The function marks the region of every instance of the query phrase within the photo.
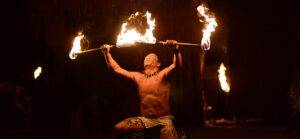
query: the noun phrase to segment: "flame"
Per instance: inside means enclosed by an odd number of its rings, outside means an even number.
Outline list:
[[[227,82],[227,78],[225,74],[226,74],[226,68],[222,62],[221,64],[218,71],[219,73],[218,77],[219,79],[220,84],[223,91],[227,93],[230,91],[230,87],[228,83]]]
[[[217,23],[215,17],[210,14],[209,16],[207,13],[209,9],[204,6],[205,5],[201,5],[197,7],[197,10],[199,14],[199,17],[204,17],[205,19],[205,21],[204,21],[200,19],[200,22],[204,22],[205,26],[203,30],[202,29],[203,35],[201,42],[201,45],[202,49],[207,50],[211,49],[210,48],[210,40],[211,32],[214,32],[215,30],[215,26],[216,28],[218,24]]]
[[[41,68],[40,66],[36,68],[34,72],[34,79],[37,79],[40,75],[42,72],[42,66]]]
[[[156,38],[153,36],[153,32],[155,25],[155,19],[151,20],[151,13],[149,13],[148,10],[144,16],[147,18],[148,29],[147,27],[145,34],[142,34],[138,32],[137,31],[135,28],[129,29],[127,27],[128,23],[123,23],[121,27],[121,31],[117,37],[117,47],[127,47],[135,44],[135,42],[136,42],[155,43],[156,42]],[[128,18],[129,20],[134,18],[140,14],[141,13],[137,12],[136,13],[132,15]]]
[[[73,46],[69,54],[69,57],[72,59],[76,59],[77,55],[76,54],[81,52],[81,39],[85,36],[81,33],[79,33],[78,36],[76,36],[73,42]]]

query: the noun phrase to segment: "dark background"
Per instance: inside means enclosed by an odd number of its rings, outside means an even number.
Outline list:
[[[13,88],[8,85],[17,85],[23,88],[21,92],[29,96],[32,110],[29,127],[38,133],[64,133],[82,131],[110,131],[113,125],[123,118],[137,115],[139,111],[139,102],[135,87],[133,83],[109,71],[100,52],[96,52],[80,56],[75,60],[70,60],[68,56],[74,38],[78,31],[82,31],[90,41],[90,47],[96,47],[104,43],[114,44],[122,22],[133,12],[149,10],[156,21],[155,37],[159,40],[174,39],[184,42],[200,43],[202,26],[197,19],[196,8],[201,1],[195,0],[125,0],[62,0],[13,0],[1,5],[1,51],[0,62],[1,66],[0,79],[3,88]],[[204,52],[199,48],[182,48],[184,66],[182,72],[171,81],[175,84],[171,101],[172,109],[177,121],[180,125],[195,126],[201,126],[203,122],[202,100],[201,91],[204,90],[208,105],[213,105],[213,118],[219,118],[225,116],[241,119],[250,118],[262,118],[263,123],[269,125],[280,125],[285,124],[289,116],[289,109],[287,93],[299,67],[299,48],[300,12],[296,2],[290,1],[280,2],[268,1],[234,1],[226,0],[220,1],[213,0],[205,2],[217,18],[218,26],[212,36],[212,49],[207,51],[203,60]],[[133,48],[112,49],[112,53],[123,68],[131,70],[142,70],[142,64],[143,58],[148,52],[153,51],[158,53],[164,67],[171,63],[172,52],[167,48],[150,48],[141,47]],[[24,115],[20,109],[20,114],[14,110],[10,110],[11,105],[5,105],[15,98],[3,89],[1,89],[3,102],[8,101],[3,106],[3,129],[12,128],[24,128],[22,122],[11,122],[23,118],[14,115]],[[231,86],[231,94],[228,98],[228,110],[224,110],[223,101],[224,97],[217,81],[217,70],[221,62],[225,63],[229,71]],[[32,76],[33,71],[39,65],[43,67],[43,74],[35,81]],[[205,63],[203,75],[200,71],[200,63]],[[203,78],[203,88],[201,84],[201,78]]]

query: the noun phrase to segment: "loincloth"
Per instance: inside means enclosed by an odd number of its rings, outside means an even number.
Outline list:
[[[146,128],[150,128],[156,126],[173,126],[172,119],[173,121],[174,117],[170,115],[166,115],[168,116],[164,116],[156,118],[149,118],[141,116],[137,117],[138,118],[143,122]]]
[[[168,139],[174,139],[178,138],[177,135],[176,130],[174,126],[172,120],[175,118],[171,115],[166,115],[168,116],[164,116],[156,118],[149,118],[141,116],[137,117],[138,118],[142,121],[146,128],[150,128],[158,126],[163,126],[162,130],[161,131],[161,138]]]

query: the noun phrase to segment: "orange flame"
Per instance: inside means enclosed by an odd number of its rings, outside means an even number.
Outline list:
[[[34,79],[37,79],[40,75],[42,72],[42,66],[41,68],[40,66],[36,68],[34,72]]]
[[[214,32],[215,30],[215,26],[216,28],[218,24],[217,23],[214,16],[210,15],[209,15],[206,13],[210,10],[203,5],[201,5],[197,7],[197,10],[199,14],[199,17],[204,17],[205,19],[205,21],[204,21],[200,19],[200,22],[204,22],[205,26],[202,32],[203,32],[203,36],[201,41],[201,45],[202,49],[207,50],[211,49],[210,48],[210,40],[211,32]]]
[[[226,74],[226,68],[222,62],[221,64],[218,71],[219,73],[219,75],[218,76],[221,87],[221,88],[224,92],[229,93],[230,89],[230,87],[228,83],[227,82],[227,78],[225,74]]]
[[[82,51],[81,48],[81,39],[85,36],[81,33],[79,33],[78,36],[76,36],[73,42],[73,46],[69,54],[69,57],[72,59],[76,59],[77,55],[76,54],[81,52]]]
[[[145,34],[142,34],[136,31],[138,30],[134,29],[136,28],[130,29],[127,28],[128,23],[123,23],[122,26],[121,31],[117,37],[117,47],[127,47],[132,45],[136,43],[134,42],[139,42],[154,43],[156,42],[156,38],[153,36],[153,32],[155,25],[155,19],[151,20],[151,13],[149,13],[148,10],[144,16],[147,18],[148,29],[147,27]],[[136,13],[130,16],[129,19],[134,18],[140,14],[141,13],[137,12]]]

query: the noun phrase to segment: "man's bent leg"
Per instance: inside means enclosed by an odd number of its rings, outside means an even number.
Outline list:
[[[125,133],[130,132],[141,131],[145,129],[146,128],[142,120],[136,117],[131,117],[133,118],[128,118],[124,120],[123,120],[115,125],[114,127],[114,131],[118,133]]]
[[[176,130],[174,126],[172,125],[166,125],[161,129],[160,134],[161,134],[160,137],[162,139],[178,139],[177,131]]]

